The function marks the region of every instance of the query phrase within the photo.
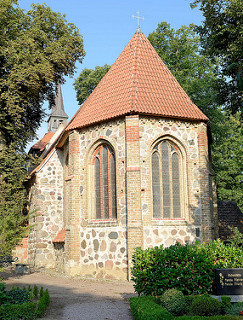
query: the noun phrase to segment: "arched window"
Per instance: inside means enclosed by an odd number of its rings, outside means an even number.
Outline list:
[[[95,206],[95,213],[96,219],[117,219],[116,194],[116,167],[115,156],[114,152],[110,146],[106,144],[102,144],[95,150],[92,163],[94,167],[93,174],[94,180]]]
[[[153,217],[156,218],[172,219],[173,218],[182,218],[182,158],[181,153],[177,146],[172,142],[167,140],[163,140],[156,145],[153,150],[152,157],[152,182],[153,204]]]

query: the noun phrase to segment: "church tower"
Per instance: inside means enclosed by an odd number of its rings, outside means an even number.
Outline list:
[[[48,122],[48,132],[55,132],[61,123],[62,124],[65,126],[67,123],[68,117],[64,110],[63,98],[62,95],[61,86],[59,83],[56,90],[55,101],[55,103],[53,107],[52,106],[52,111],[47,122]]]

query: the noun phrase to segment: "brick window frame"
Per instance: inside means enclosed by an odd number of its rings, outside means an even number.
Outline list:
[[[90,182],[90,194],[92,194],[91,213],[91,218],[100,221],[110,220],[113,221],[117,219],[117,197],[116,186],[117,188],[116,179],[116,161],[115,154],[114,150],[111,145],[105,142],[101,142],[95,149],[92,154],[91,161]]]
[[[179,142],[170,137],[164,137],[156,141],[153,146],[151,152],[151,174],[152,204],[153,220],[186,220],[186,206],[188,201],[186,161],[186,154],[184,148],[177,143]],[[162,156],[162,145],[167,146],[168,150],[167,155]],[[177,160],[172,163],[172,158],[176,156]],[[162,170],[164,166],[166,170]],[[166,189],[167,194],[164,193]]]

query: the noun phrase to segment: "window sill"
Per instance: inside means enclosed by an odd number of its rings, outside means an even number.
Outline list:
[[[159,226],[170,226],[179,225],[183,226],[187,225],[187,222],[185,218],[173,218],[169,219],[157,218],[153,218],[152,221],[152,225],[154,226],[158,225]]]

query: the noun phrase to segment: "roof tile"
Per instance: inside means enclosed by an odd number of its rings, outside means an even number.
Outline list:
[[[31,149],[36,149],[42,151],[43,151],[45,147],[53,136],[55,132],[49,132],[45,134],[44,137],[32,146]]]
[[[160,58],[148,40],[143,33],[135,33],[121,54],[101,81],[92,93],[83,104],[68,125],[66,130],[75,129],[111,119],[119,116],[133,113],[138,114],[163,116],[168,117],[207,121],[208,119],[202,112],[190,99],[169,70]]]
[[[63,229],[61,230],[60,230],[56,237],[51,241],[54,243],[60,243],[65,242],[66,231]]]

